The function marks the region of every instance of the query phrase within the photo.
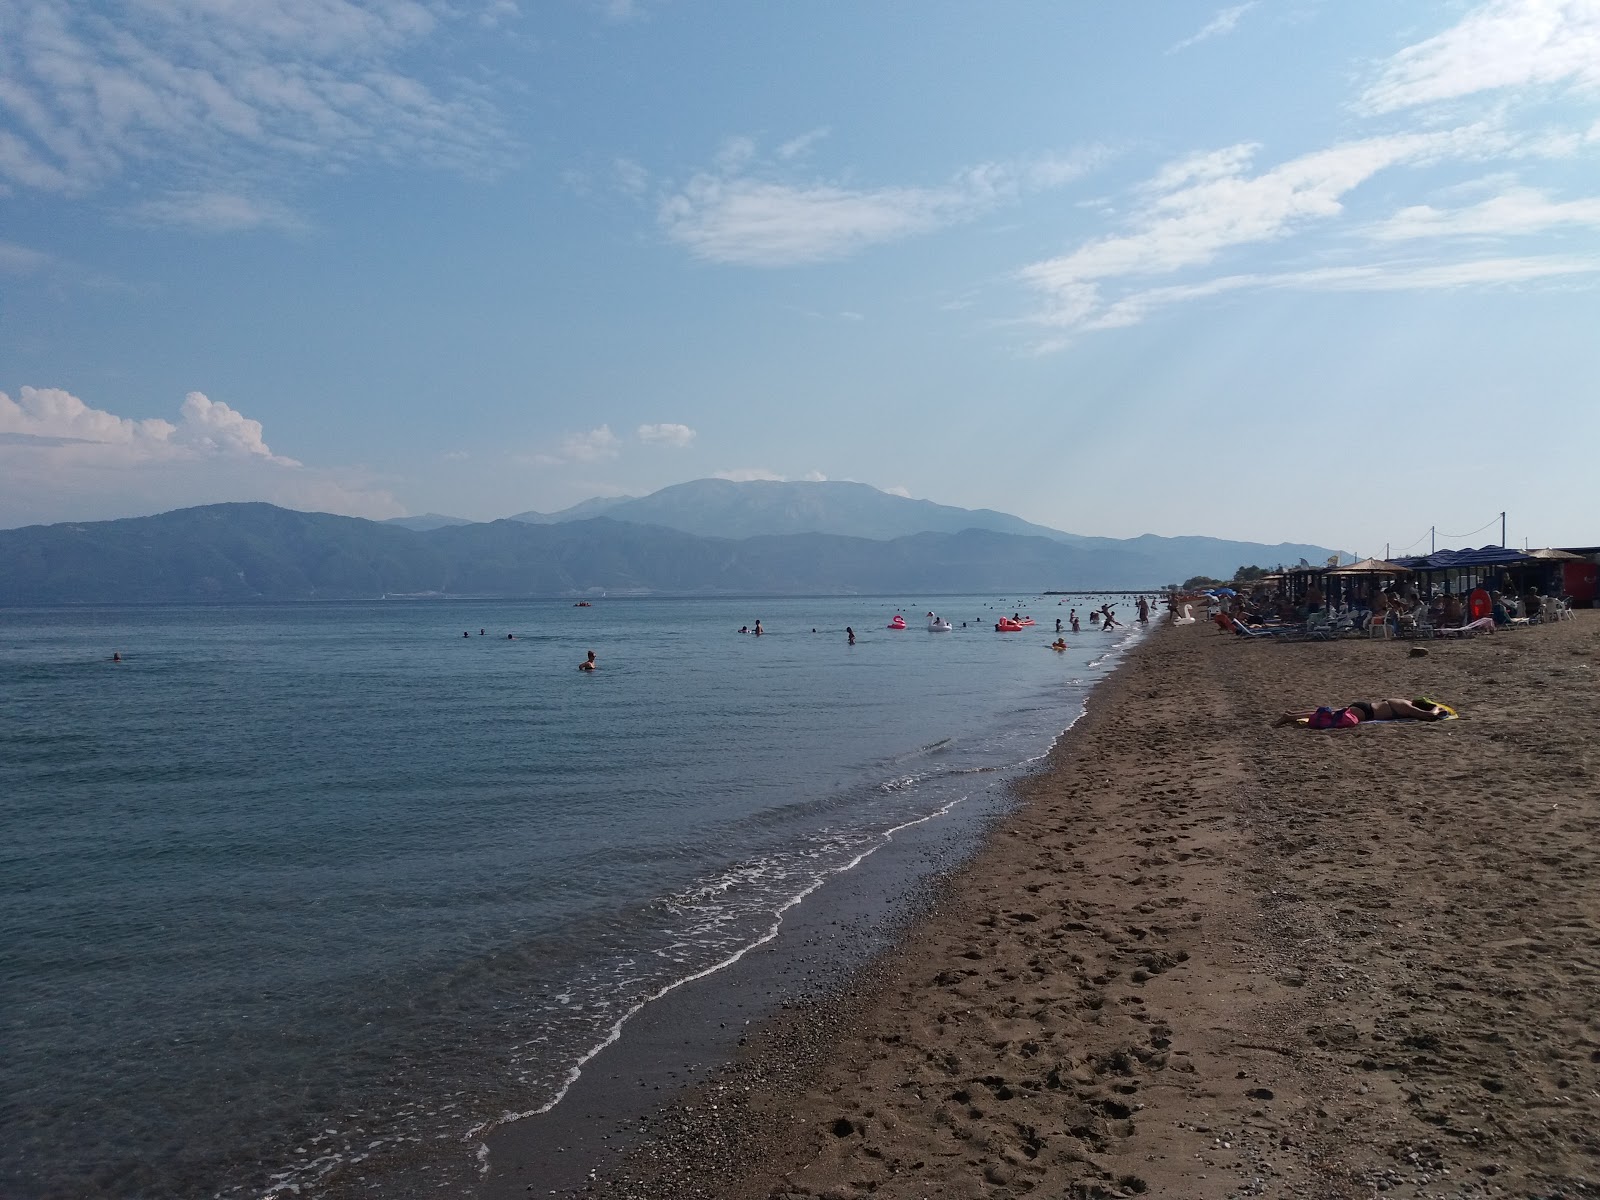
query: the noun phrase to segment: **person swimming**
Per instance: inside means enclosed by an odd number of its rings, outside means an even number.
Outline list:
[[[579,670],[591,672],[597,670],[597,660],[595,651],[589,649],[586,661],[579,665]]]
[[[761,621],[757,619],[754,626],[753,633],[754,636],[759,636],[763,635],[763,630]]]

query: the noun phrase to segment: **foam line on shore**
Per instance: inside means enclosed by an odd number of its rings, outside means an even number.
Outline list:
[[[774,909],[774,920],[760,936],[713,964],[672,981],[634,1003],[611,1024],[605,1037],[580,1056],[566,1073],[555,1095],[541,1106],[522,1111],[510,1111],[477,1124],[462,1135],[462,1141],[479,1141],[475,1154],[481,1175],[490,1171],[488,1135],[499,1128],[515,1122],[548,1114],[564,1100],[590,1062],[621,1039],[626,1024],[648,1006],[686,985],[715,975],[740,962],[748,953],[773,941],[781,932],[785,914],[808,898],[832,878],[849,872],[890,843],[898,833],[945,816],[973,796],[967,791],[928,813],[884,830],[876,843],[854,855],[848,862],[825,869],[800,891]],[[1089,701],[1087,693],[1079,702],[1077,710],[1040,751],[1003,768],[982,768],[950,773],[954,775],[997,771],[1024,772],[1035,764],[1048,759],[1053,750],[1087,713]],[[1137,627],[1108,647],[1107,652],[1088,665],[1097,666],[1121,656],[1130,645],[1142,640]],[[1110,671],[1095,683],[1104,683],[1111,675]]]

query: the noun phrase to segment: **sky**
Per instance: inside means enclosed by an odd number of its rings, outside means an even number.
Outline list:
[[[1600,0],[1257,0],[1241,3],[721,3],[675,0],[9,0],[0,6],[0,527],[129,516],[231,499],[378,518],[432,511],[483,520],[703,478],[842,479],[1093,535],[1196,534],[1384,554],[1499,541],[1545,545],[1600,544]]]

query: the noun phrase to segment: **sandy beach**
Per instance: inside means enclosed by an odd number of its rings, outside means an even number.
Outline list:
[[[781,1013],[749,1035],[742,1057],[656,1112],[633,1148],[585,1188],[590,1195],[642,1197],[1196,1196],[1580,1196],[1600,1190],[1600,993],[1600,614],[1585,611],[1569,622],[1425,647],[1384,640],[1265,644],[1224,636],[1207,624],[1161,629],[1128,657],[980,853],[952,876],[900,945],[831,997]],[[1455,704],[1463,719],[1439,724],[1372,725],[1330,734],[1268,725],[1285,708],[1421,693]],[[491,1194],[546,1194],[536,1171],[497,1170]]]

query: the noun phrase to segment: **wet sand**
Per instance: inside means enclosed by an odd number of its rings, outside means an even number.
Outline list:
[[[1266,644],[1221,635],[1209,624],[1164,629],[1130,654],[982,850],[948,880],[898,945],[848,984],[753,1028],[741,1057],[655,1111],[585,1194],[637,1197],[1185,1196],[1580,1196],[1600,1189],[1600,612],[1571,621],[1411,651],[1403,641]],[[1329,733],[1268,727],[1285,708],[1421,693],[1455,704],[1464,719],[1440,724],[1376,725]],[[497,1194],[546,1195],[535,1157],[495,1179]]]

